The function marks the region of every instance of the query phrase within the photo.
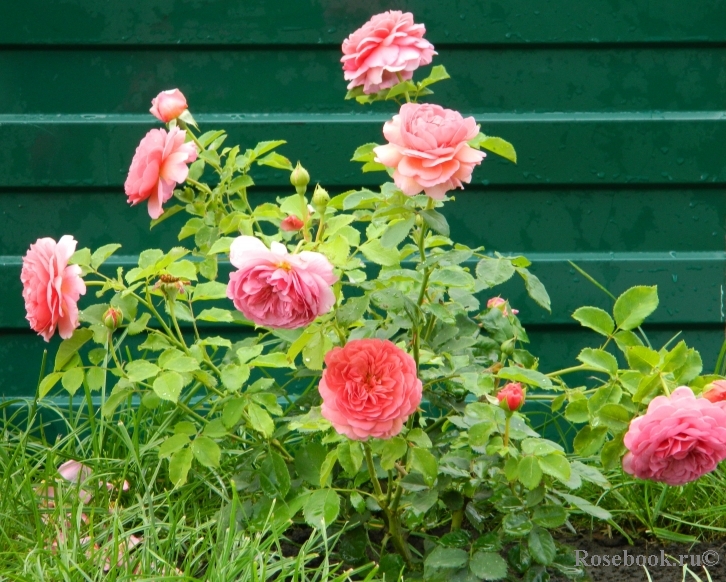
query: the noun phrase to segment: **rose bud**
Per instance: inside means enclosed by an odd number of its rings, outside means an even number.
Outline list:
[[[705,386],[702,397],[713,403],[717,403],[726,400],[726,380],[717,380]]]
[[[163,91],[156,96],[152,101],[152,106],[149,111],[162,122],[167,123],[174,119],[178,118],[188,107],[185,96],[176,88],[171,90]]]
[[[520,409],[524,402],[525,398],[524,392],[520,383],[508,383],[498,392],[496,396],[502,408],[507,411],[515,411]]]
[[[491,297],[487,302],[487,308],[491,309],[496,308],[500,309],[505,316],[514,315],[518,314],[520,312],[515,309],[508,309],[506,300],[500,297]]]
[[[103,314],[103,321],[105,326],[112,331],[116,329],[120,326],[123,321],[123,314],[121,310],[117,308],[111,307]]]
[[[302,229],[304,225],[302,220],[296,216],[290,215],[283,220],[280,225],[280,229],[284,231],[291,232],[298,231]]]
[[[304,194],[310,179],[309,173],[301,165],[298,160],[296,167],[291,173],[290,180],[291,184],[295,187],[298,194]]]
[[[326,190],[318,185],[317,185],[314,192],[312,199],[312,205],[320,214],[324,214],[326,208],[330,200],[330,196]]]

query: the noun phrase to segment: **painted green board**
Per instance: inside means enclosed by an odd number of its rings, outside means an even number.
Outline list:
[[[4,24],[4,44],[183,44],[208,45],[231,44],[337,44],[373,14],[389,9],[401,9],[413,12],[418,20],[426,23],[432,41],[440,43],[497,43],[508,44],[538,42],[561,43],[606,42],[723,42],[726,38],[726,7],[721,0],[700,0],[688,3],[670,1],[624,0],[458,0],[454,2],[430,0],[275,0],[164,0],[128,0],[124,2],[91,0],[29,0],[25,2],[5,2],[0,11],[0,19]]]
[[[702,350],[707,367],[712,365],[723,337],[726,211],[726,1],[706,0],[688,4],[645,0],[492,0],[361,2],[354,0],[128,0],[124,3],[93,0],[32,0],[0,3],[0,77],[0,282],[5,294],[0,306],[0,364],[5,372],[0,395],[31,394],[45,343],[26,327],[18,277],[21,257],[35,238],[73,233],[83,247],[121,241],[120,264],[132,264],[141,249],[173,246],[183,217],[177,216],[151,231],[145,208],[128,208],[122,186],[137,142],[157,122],[148,112],[150,98],[162,89],[181,87],[204,129],[228,128],[231,141],[248,146],[265,139],[287,139],[280,152],[307,165],[313,177],[335,193],[351,187],[375,185],[383,176],[363,173],[349,160],[357,144],[383,140],[380,127],[394,112],[391,103],[364,107],[342,99],[346,85],[340,70],[340,42],[372,14],[392,7],[413,11],[454,79],[435,86],[434,101],[475,116],[484,131],[513,141],[520,157],[517,167],[491,155],[475,173],[474,182],[444,209],[456,238],[469,245],[529,256],[552,297],[553,314],[541,310],[527,297],[519,280],[499,289],[520,310],[544,369],[567,366],[580,348],[597,340],[577,330],[569,314],[583,302],[608,307],[611,303],[567,262],[570,258],[617,293],[634,284],[659,284],[661,303],[651,327],[656,346],[683,329],[685,339]],[[285,173],[256,167],[253,200],[291,194]]]

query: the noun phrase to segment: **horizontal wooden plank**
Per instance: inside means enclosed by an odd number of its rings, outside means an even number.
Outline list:
[[[456,200],[445,205],[443,211],[449,222],[455,240],[473,247],[480,246],[503,252],[573,252],[577,250],[591,252],[656,251],[723,251],[726,231],[723,219],[726,214],[726,188],[702,189],[507,189],[478,186],[456,195]],[[174,216],[150,231],[146,206],[129,207],[120,187],[103,192],[76,190],[7,191],[0,194],[0,216],[4,225],[0,232],[0,255],[23,255],[31,242],[42,236],[58,237],[72,232],[81,245],[93,248],[112,242],[123,244],[123,254],[136,254],[150,246],[169,248],[177,244],[177,233],[189,216],[184,213]],[[252,204],[271,201],[290,192],[251,189]]]
[[[0,399],[19,397],[32,397],[35,392],[42,358],[43,350],[48,349],[51,361],[56,351],[58,342],[57,336],[49,345],[31,332],[25,333],[7,333],[7,330],[0,330],[0,360],[3,364],[3,379],[0,385]],[[556,328],[536,326],[530,326],[528,330],[531,342],[529,348],[540,360],[540,370],[547,372],[554,371],[577,364],[576,357],[583,347],[597,347],[601,344],[597,335],[593,332],[566,326]],[[704,362],[704,373],[712,371],[723,339],[723,330],[712,326],[682,329],[673,327],[646,326],[646,332],[653,346],[660,347],[670,340],[674,335],[682,331],[679,337],[700,351]],[[243,336],[224,332],[224,336],[234,340]],[[58,387],[51,395],[63,396],[62,388]],[[570,376],[566,379],[576,382],[578,378]],[[83,395],[79,393],[75,398],[82,399]]]
[[[168,49],[144,50],[12,50],[0,51],[0,113],[147,113],[153,96],[164,88],[181,87],[194,113],[235,113],[241,111],[288,113],[330,113],[391,112],[392,103],[378,103],[364,108],[353,101],[344,101],[346,85],[343,77],[337,48],[285,50],[264,49],[248,51],[198,49],[179,52]],[[627,48],[605,49],[511,47],[507,49],[442,49],[435,62],[446,66],[453,79],[436,85],[432,100],[458,110],[484,112],[571,111],[673,111],[718,110],[724,107],[723,93],[726,64],[726,47],[702,48]],[[429,66],[416,77],[421,78],[428,74]]]
[[[516,146],[519,158],[517,166],[491,155],[474,174],[474,183],[487,185],[516,184],[726,184],[726,166],[723,162],[723,145],[726,141],[726,112],[707,112],[475,114],[485,133],[504,137]],[[122,186],[133,154],[141,137],[155,124],[149,115],[100,115],[0,115],[0,124],[5,146],[0,154],[0,187],[35,186]],[[302,160],[314,180],[326,185],[372,185],[382,182],[378,173],[361,174],[358,164],[348,162],[357,145],[371,141],[382,142],[382,124],[390,115],[212,114],[198,116],[203,129],[223,127],[230,132],[230,142],[249,146],[263,140],[285,139],[289,144],[280,150],[292,160]],[[259,185],[288,186],[288,172],[261,169],[254,174]]]
[[[102,2],[95,0],[65,0],[61,2],[27,0],[21,3],[4,1],[0,6],[4,44],[99,44],[122,45],[145,44],[337,44],[372,15],[391,8],[390,2],[351,2],[347,0],[245,0],[208,0],[203,3],[193,0]],[[414,13],[416,21],[427,24],[428,36],[433,43],[498,43],[505,44],[539,42],[685,42],[721,42],[725,40],[726,5],[720,0],[701,0],[692,3],[606,0],[571,1],[517,0],[483,2],[479,0],[459,0],[455,4],[425,0],[399,0],[394,6]]]
[[[673,252],[666,253],[527,253],[527,257],[533,262],[532,271],[542,280],[552,299],[552,314],[545,311],[528,298],[521,279],[516,278],[502,286],[482,293],[481,297],[484,301],[491,296],[500,295],[507,298],[514,307],[520,310],[523,323],[562,324],[571,322],[571,312],[583,305],[594,305],[607,308],[611,300],[576,271],[568,261],[574,262],[616,295],[635,285],[659,285],[660,307],[652,318],[652,322],[671,325],[714,324],[725,321],[724,272],[726,265],[726,252]],[[0,257],[0,286],[4,291],[4,300],[0,307],[0,328],[26,329],[20,277],[20,257]],[[110,265],[123,267],[127,270],[136,264],[135,258],[121,255],[112,260]],[[231,267],[228,262],[220,265],[219,281],[227,282]],[[82,300],[81,305],[89,304],[95,298],[90,294]],[[371,266],[370,277],[374,277],[378,267]],[[473,272],[474,262],[470,266]]]

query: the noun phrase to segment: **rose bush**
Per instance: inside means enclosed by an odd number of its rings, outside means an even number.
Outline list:
[[[420,100],[449,75],[440,64],[415,83],[412,74],[436,54],[411,15],[393,11],[375,17],[345,41],[343,62],[351,100],[394,102],[398,112],[381,129],[388,144],[366,143],[353,152],[353,160],[392,179],[379,186],[329,194],[320,184],[309,194],[310,174],[278,152],[284,141],[265,141],[250,147],[230,146],[223,130],[200,133],[179,90],[161,92],[153,102],[152,113],[169,127],[149,130],[134,154],[124,189],[132,206],[146,200],[155,228],[178,212],[190,214],[179,233],[180,247],[144,250],[133,268],[110,270],[106,262],[120,245],[75,250],[73,238],[42,239],[28,251],[21,275],[30,325],[48,341],[57,328],[64,339],[38,393],[42,399],[59,383],[71,396],[82,388],[88,403],[101,394],[100,422],[112,423],[121,409],[140,406],[146,420],[134,428],[135,455],[158,455],[167,469],[159,487],[179,488],[200,475],[210,475],[230,503],[224,510],[250,530],[293,523],[331,529],[343,543],[370,549],[383,575],[440,580],[546,579],[552,570],[574,578],[582,576],[569,550],[556,542],[549,531],[568,524],[571,511],[608,520],[609,513],[574,494],[585,481],[607,488],[607,481],[594,465],[581,462],[599,455],[606,469],[618,465],[626,452],[625,468],[639,477],[681,484],[711,469],[723,458],[721,406],[697,395],[716,378],[702,377],[700,357],[683,343],[656,352],[633,332],[657,306],[657,290],[641,286],[627,291],[614,302],[613,315],[594,307],[579,308],[572,317],[605,338],[600,347],[582,349],[577,366],[545,374],[526,346],[530,339],[507,300],[488,291],[518,275],[536,304],[549,310],[550,298],[525,257],[483,253],[454,241],[445,214],[451,192],[469,183],[486,150],[516,163],[514,148],[503,139],[483,135],[473,117]],[[580,429],[572,445],[579,457],[570,461],[563,447],[534,430],[519,409],[528,402],[547,401]],[[289,173],[291,192],[253,206],[248,195],[258,165]],[[88,303],[77,318],[76,301],[88,285],[101,303]],[[588,375],[571,387],[566,378],[583,371]],[[669,419],[675,401],[687,403]],[[348,551],[340,560],[359,560]]]

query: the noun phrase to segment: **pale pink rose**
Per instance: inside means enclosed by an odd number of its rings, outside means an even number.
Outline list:
[[[422,24],[415,24],[411,13],[393,10],[374,16],[360,28],[345,39],[342,45],[343,56],[341,60],[343,64],[344,78],[350,82],[347,87],[349,90],[362,85],[365,94],[375,93],[382,89],[389,88],[399,83],[399,74],[402,80],[410,80],[418,67],[430,64],[436,53],[432,44],[423,38],[426,27]]]
[[[30,322],[30,327],[49,342],[57,327],[62,339],[69,339],[79,324],[77,301],[87,290],[81,275],[81,267],[77,265],[68,265],[68,261],[75,251],[77,243],[71,235],[63,235],[58,242],[50,238],[41,238],[31,245],[23,260],[21,275],[26,312],[26,319]]]
[[[321,415],[329,420],[337,432],[355,440],[364,440],[370,437],[387,439],[399,434],[408,417],[417,409],[422,397],[422,383],[418,378],[414,359],[390,341],[378,339],[361,339],[349,341],[343,348],[335,347],[325,355],[325,367],[318,387],[323,400]]]
[[[438,105],[407,103],[401,106],[400,113],[384,124],[383,133],[389,144],[373,148],[376,161],[394,169],[393,180],[405,195],[412,196],[423,192],[433,199],[441,200],[447,192],[456,188],[463,188],[462,182],[469,183],[475,166],[480,164],[486,154],[471,147],[467,142],[479,134],[479,127],[473,117],[463,118],[459,112],[444,108]]]
[[[715,469],[720,462],[726,458],[726,410],[704,398],[696,398],[690,388],[683,386],[675,390],[670,397],[660,396],[653,399],[649,405],[646,414],[633,420],[623,441],[629,452],[623,457],[623,470],[639,478],[663,482],[674,487],[693,481]]]
[[[58,471],[61,476],[67,481],[74,483],[83,483],[88,479],[91,473],[91,468],[75,460],[69,460],[59,466]]]
[[[302,220],[296,216],[290,215],[281,221],[280,228],[281,230],[291,232],[298,231],[303,228],[304,224]]]
[[[124,187],[130,204],[134,205],[148,199],[148,212],[151,218],[156,219],[163,213],[162,204],[172,197],[175,185],[186,180],[188,173],[188,164],[197,159],[197,149],[194,143],[190,142],[185,143],[186,131],[173,127],[168,132],[163,129],[151,129],[141,141],[134,155]]]
[[[499,308],[505,316],[514,315],[518,314],[520,312],[515,309],[508,309],[506,300],[500,297],[491,297],[487,302],[487,308],[491,309],[494,308]]]
[[[273,242],[269,250],[259,239],[249,236],[240,236],[233,241],[230,251],[230,261],[238,270],[231,273],[226,296],[233,301],[236,308],[256,324],[274,328],[293,329],[307,325],[319,316],[328,312],[336,302],[331,286],[339,279],[333,274],[333,267],[325,256],[316,252],[305,251],[295,254],[289,254],[287,248],[281,243]]]
[[[166,123],[180,116],[188,107],[185,96],[177,89],[173,89],[160,92],[152,101],[151,113],[162,122]]]

